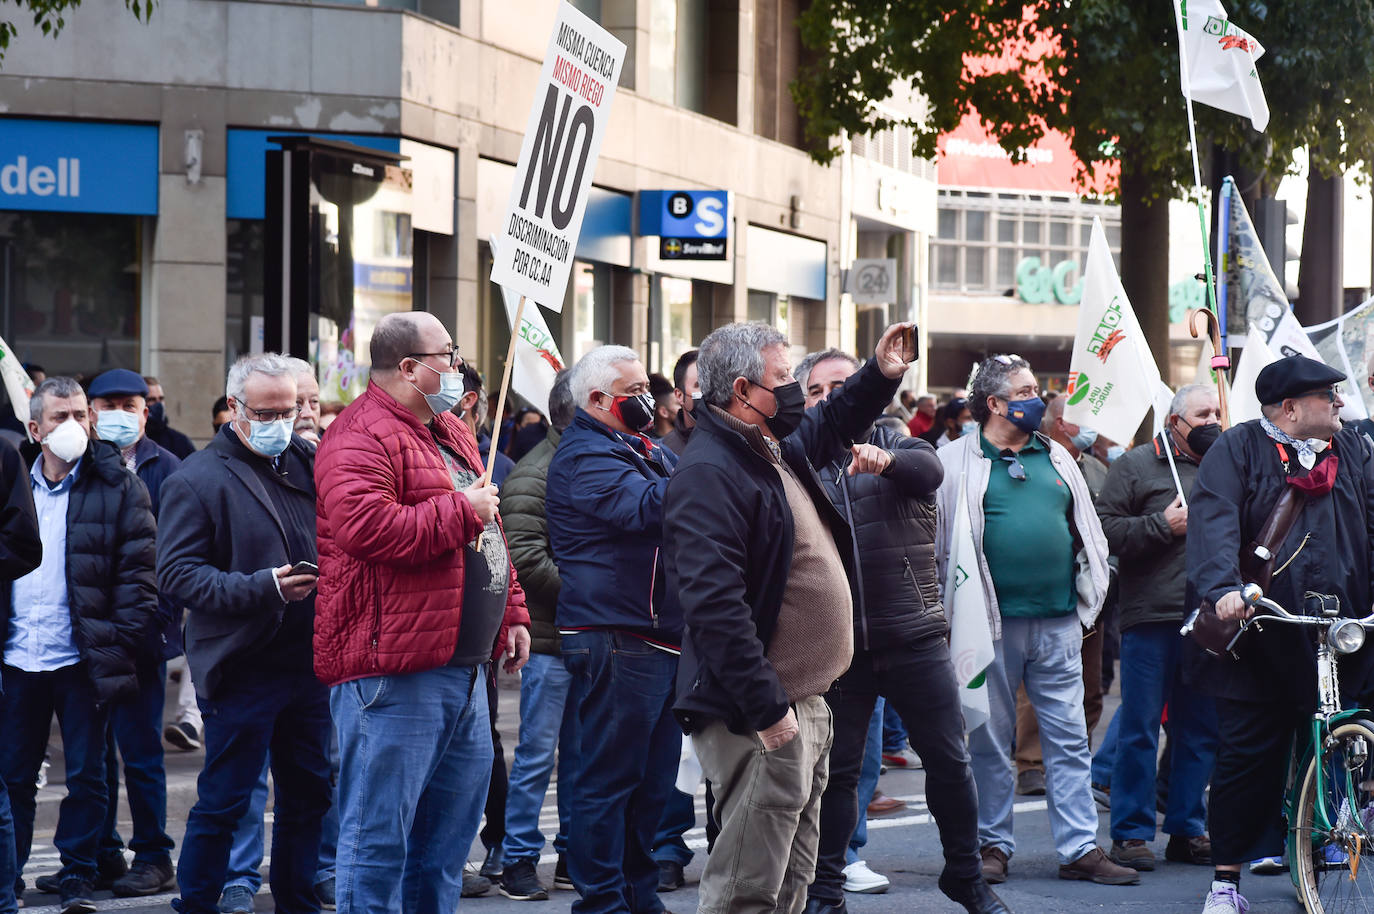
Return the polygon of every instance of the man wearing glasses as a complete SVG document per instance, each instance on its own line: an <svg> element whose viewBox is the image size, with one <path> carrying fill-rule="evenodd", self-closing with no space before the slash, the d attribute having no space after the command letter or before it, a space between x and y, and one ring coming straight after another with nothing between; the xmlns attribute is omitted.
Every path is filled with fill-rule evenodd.
<svg viewBox="0 0 1374 914"><path fill-rule="evenodd" d="M492 662L504 655L507 672L517 672L529 656L528 616L497 516L496 487L485 482L474 433L451 412L464 393L460 356L441 322L422 311L388 314L377 325L370 342L371 376L367 390L338 416L318 450L320 591L315 633L315 673L328 686L341 757L338 790L340 829L335 885L337 910L453 914L459 904L463 866L483 811L493 759L486 684Z"/></svg>
<svg viewBox="0 0 1374 914"><path fill-rule="evenodd" d="M940 492L936 551L944 580L960 486L965 491L996 655L986 674L991 720L970 734L969 747L978 795L979 842L984 876L990 884L1003 883L1015 845L1013 835L1014 770L1011 761L1017 689L1023 682L1041 727L1051 823L1062 878L1111 885L1138 884L1137 871L1114 864L1096 844L1097 814L1090 787L1090 754L1084 714L1081 652L1082 628L1092 626L1106 596L1108 547L1081 471L1065 448L1039 432L1046 407L1029 364L1017 355L995 355L981 364L970 383L968 408L980 428L936 452L945 470Z"/></svg>
<svg viewBox="0 0 1374 914"><path fill-rule="evenodd" d="M299 411L293 366L284 356L271 353L241 357L228 372L225 395L233 417L206 448L192 455L162 483L157 583L161 596L190 609L184 645L204 722L205 765L198 783L198 799L188 818L177 872L181 897L172 904L184 914L214 914L225 880L233 831L247 809L269 753L275 791L271 878L276 911L318 911L313 888L322 819L330 805L328 692L313 675L312 629L315 622L316 553L313 449L292 432Z"/></svg>

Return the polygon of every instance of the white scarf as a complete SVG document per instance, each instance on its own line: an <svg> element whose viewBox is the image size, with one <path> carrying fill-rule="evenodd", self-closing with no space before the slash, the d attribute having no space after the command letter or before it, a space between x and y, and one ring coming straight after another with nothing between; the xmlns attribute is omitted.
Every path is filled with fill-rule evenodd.
<svg viewBox="0 0 1374 914"><path fill-rule="evenodd" d="M1282 431L1266 417L1261 417L1261 426L1270 438L1280 443L1291 445L1296 450L1299 463L1306 469L1310 470L1316 462L1317 454L1325 450L1330 444L1329 440L1310 438L1304 440L1295 438Z"/></svg>

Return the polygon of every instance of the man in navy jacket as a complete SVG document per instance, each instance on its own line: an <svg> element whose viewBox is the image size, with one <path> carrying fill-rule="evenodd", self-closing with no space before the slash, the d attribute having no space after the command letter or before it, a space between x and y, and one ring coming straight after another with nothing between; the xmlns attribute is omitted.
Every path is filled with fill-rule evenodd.
<svg viewBox="0 0 1374 914"><path fill-rule="evenodd" d="M589 353L574 367L570 384L577 411L549 467L546 506L549 534L561 582L556 612L565 664L573 679L569 699L580 733L589 734L581 746L570 811L568 871L581 896L572 906L577 914L657 914L664 909L657 896L659 870L649 851L677 771L681 735L671 714L682 625L680 610L666 592L659 553L662 540L663 498L675 457L645 436L653 421L653 404L644 367L633 349L606 345Z"/></svg>

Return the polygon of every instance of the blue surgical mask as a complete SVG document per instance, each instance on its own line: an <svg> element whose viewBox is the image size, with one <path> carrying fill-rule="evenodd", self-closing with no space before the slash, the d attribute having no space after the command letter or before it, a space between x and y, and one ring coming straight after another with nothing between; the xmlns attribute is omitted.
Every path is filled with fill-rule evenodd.
<svg viewBox="0 0 1374 914"><path fill-rule="evenodd" d="M139 420L137 414L117 409L99 410L96 415L96 431L99 438L113 444L121 450L127 449L139 439Z"/></svg>
<svg viewBox="0 0 1374 914"><path fill-rule="evenodd" d="M1106 458L1109 464L1114 462L1126 453L1126 447L1119 445L1112 445L1107 450Z"/></svg>
<svg viewBox="0 0 1374 914"><path fill-rule="evenodd" d="M435 415L452 410L457 405L464 395L463 375L459 371L439 372L423 362L419 362L420 365L439 375L440 381L440 391L434 394L426 394L413 384L411 386L420 392Z"/></svg>
<svg viewBox="0 0 1374 914"><path fill-rule="evenodd" d="M1071 437L1071 442L1076 449L1080 452L1087 452L1098 438L1098 431L1094 428L1083 426L1079 426L1079 432Z"/></svg>
<svg viewBox="0 0 1374 914"><path fill-rule="evenodd" d="M965 421L961 426L960 433L961 436L966 436L976 434L979 430L979 426L977 422L973 420Z"/></svg>
<svg viewBox="0 0 1374 914"><path fill-rule="evenodd" d="M250 421L248 441L250 448L269 457L279 456L288 446L291 439L294 422L291 418L268 422Z"/></svg>
<svg viewBox="0 0 1374 914"><path fill-rule="evenodd" d="M1008 407L1007 419L1022 432L1031 434L1039 430L1046 408L1045 402L1040 397L1032 397L1020 400L1007 401Z"/></svg>

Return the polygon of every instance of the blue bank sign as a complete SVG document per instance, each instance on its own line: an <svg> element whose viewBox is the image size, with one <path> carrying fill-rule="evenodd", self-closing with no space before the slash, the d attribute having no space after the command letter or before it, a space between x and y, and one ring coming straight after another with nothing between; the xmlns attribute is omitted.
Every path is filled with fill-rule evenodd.
<svg viewBox="0 0 1374 914"><path fill-rule="evenodd" d="M0 118L0 210L49 211L154 215L158 208L158 130L157 126Z"/></svg>
<svg viewBox="0 0 1374 914"><path fill-rule="evenodd" d="M639 196L640 234L644 236L658 236L660 240L660 257L664 259L705 260L726 260L730 225L728 192L723 190L693 191L641 191Z"/></svg>

